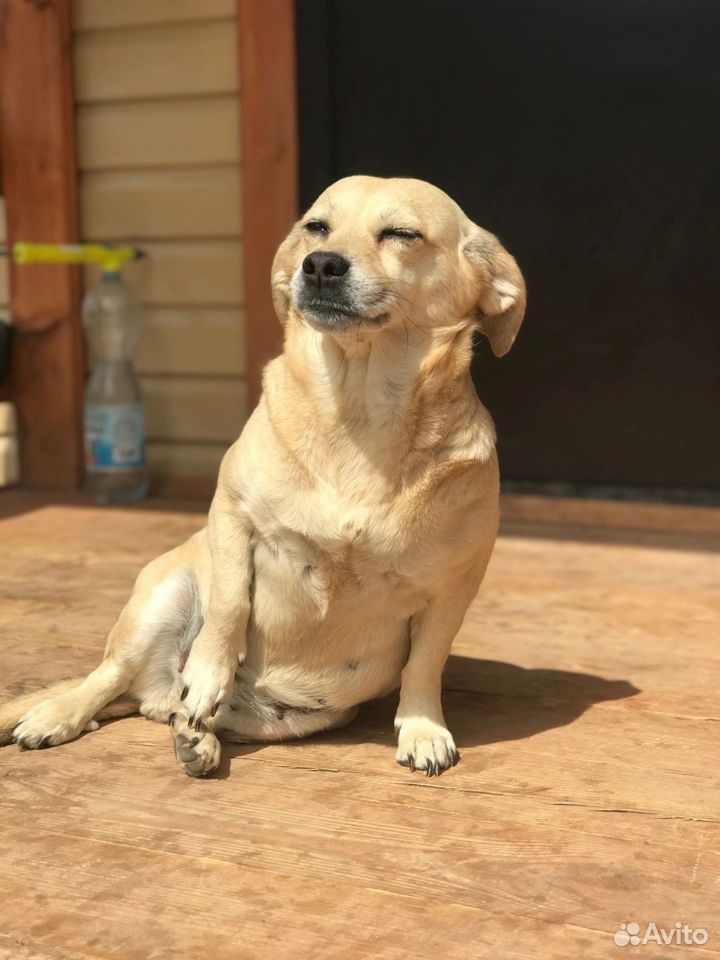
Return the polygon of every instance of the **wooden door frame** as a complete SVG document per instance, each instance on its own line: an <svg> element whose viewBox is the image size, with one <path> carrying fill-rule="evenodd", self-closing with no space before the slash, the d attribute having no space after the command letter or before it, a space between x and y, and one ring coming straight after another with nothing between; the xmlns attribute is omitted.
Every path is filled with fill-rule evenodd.
<svg viewBox="0 0 720 960"><path fill-rule="evenodd" d="M51 3L5 0L0 19L0 154L7 219L8 244L21 240L71 243L79 239L70 0L55 0ZM80 318L81 284L79 268L64 266L10 266L10 306L14 329L8 392L17 409L22 484L35 487L77 489L83 480L82 399L84 379L84 353Z"/></svg>
<svg viewBox="0 0 720 960"><path fill-rule="evenodd" d="M282 347L282 332L273 308L270 284L271 265L276 249L298 216L298 159L295 0L237 0L240 77L241 180L248 391L248 399L251 409L260 397L263 367Z"/></svg>

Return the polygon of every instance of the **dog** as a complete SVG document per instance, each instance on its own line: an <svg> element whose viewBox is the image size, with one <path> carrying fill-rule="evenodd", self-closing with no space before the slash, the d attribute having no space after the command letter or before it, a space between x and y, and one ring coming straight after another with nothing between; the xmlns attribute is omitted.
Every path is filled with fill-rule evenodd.
<svg viewBox="0 0 720 960"><path fill-rule="evenodd" d="M494 545L498 525L499 479L493 420L477 397L469 372L474 334L481 331L498 357L511 348L525 312L525 283L515 260L492 235L474 224L443 191L420 180L353 176L328 187L279 247L272 268L273 301L284 332L284 352L265 367L261 401L223 460L205 529L144 567L109 637L101 664L88 675L0 706L0 741L31 749L55 746L96 728L100 719L136 713L171 726L177 760L190 776L206 776L218 767L222 741L269 741L300 737L349 723L361 703L399 689L396 762L434 777L458 762L458 751L442 714L441 676L453 640L480 585Z"/></svg>

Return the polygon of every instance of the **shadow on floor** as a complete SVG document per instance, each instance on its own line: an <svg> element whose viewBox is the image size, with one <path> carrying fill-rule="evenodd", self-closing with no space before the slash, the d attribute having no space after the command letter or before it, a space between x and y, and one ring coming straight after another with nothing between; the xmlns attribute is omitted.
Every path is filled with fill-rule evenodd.
<svg viewBox="0 0 720 960"><path fill-rule="evenodd" d="M627 680L608 680L591 674L549 669L526 669L510 663L451 655L444 674L443 702L446 721L460 749L529 738L545 731L570 724L596 703L624 699L637 695L641 691ZM331 744L345 745L371 742L385 744L389 749L394 745L393 720L397 702L397 693L363 705L356 719L345 728L313 736L313 740ZM224 779L231 774L232 759L264 750L265 744L226 744L223 748L223 759L215 776Z"/></svg>

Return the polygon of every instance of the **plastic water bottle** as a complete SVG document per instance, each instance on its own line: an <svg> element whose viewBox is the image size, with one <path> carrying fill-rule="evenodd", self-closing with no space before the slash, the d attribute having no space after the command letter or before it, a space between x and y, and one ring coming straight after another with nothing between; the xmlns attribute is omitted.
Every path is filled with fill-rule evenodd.
<svg viewBox="0 0 720 960"><path fill-rule="evenodd" d="M124 283L119 269L103 269L100 283L87 292L83 301L83 321L90 348L92 372L87 382L85 396L85 438L87 485L97 503L127 502L145 497L148 487L145 458L144 418L140 386L133 364L133 360L141 323L141 307L133 293Z"/></svg>

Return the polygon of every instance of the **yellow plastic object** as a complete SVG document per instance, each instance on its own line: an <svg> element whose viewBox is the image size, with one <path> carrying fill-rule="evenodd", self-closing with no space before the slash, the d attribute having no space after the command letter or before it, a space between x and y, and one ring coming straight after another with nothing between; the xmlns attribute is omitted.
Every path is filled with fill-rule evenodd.
<svg viewBox="0 0 720 960"><path fill-rule="evenodd" d="M144 256L143 252L137 248L129 246L121 246L113 247L96 244L53 244L22 242L16 242L12 248L12 256L17 264L48 263L78 264L89 263L98 263L103 272L112 273L119 272L125 263Z"/></svg>

